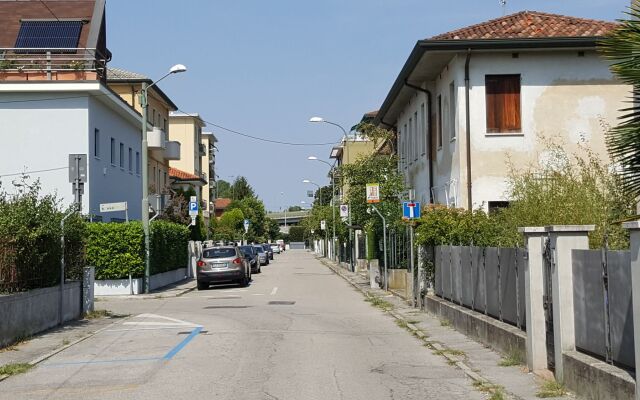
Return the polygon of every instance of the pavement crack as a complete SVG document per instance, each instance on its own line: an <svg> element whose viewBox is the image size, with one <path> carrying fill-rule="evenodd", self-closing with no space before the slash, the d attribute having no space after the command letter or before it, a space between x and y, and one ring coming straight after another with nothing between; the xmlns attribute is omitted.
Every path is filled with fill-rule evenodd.
<svg viewBox="0 0 640 400"><path fill-rule="evenodd" d="M337 376L337 371L335 367L334 366L332 375L333 377L334 385L339 395L339 398L342 399L344 398L344 395L341 387L340 386Z"/></svg>

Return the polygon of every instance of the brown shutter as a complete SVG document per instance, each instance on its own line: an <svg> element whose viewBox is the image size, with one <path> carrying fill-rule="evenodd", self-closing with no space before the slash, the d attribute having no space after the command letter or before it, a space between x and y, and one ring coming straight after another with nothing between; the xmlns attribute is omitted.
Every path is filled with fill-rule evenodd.
<svg viewBox="0 0 640 400"><path fill-rule="evenodd" d="M486 95L487 125L487 132L492 133L504 133L521 132L521 103L520 105L521 92L520 75L488 75L485 77Z"/></svg>

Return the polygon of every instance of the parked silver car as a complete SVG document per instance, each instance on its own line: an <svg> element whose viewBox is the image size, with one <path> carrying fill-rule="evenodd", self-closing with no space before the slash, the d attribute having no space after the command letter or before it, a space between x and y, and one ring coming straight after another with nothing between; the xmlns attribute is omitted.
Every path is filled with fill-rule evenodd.
<svg viewBox="0 0 640 400"><path fill-rule="evenodd" d="M258 257L260 265L268 265L269 263L269 257L263 246L259 245L254 245L255 248L258 253Z"/></svg>
<svg viewBox="0 0 640 400"><path fill-rule="evenodd" d="M281 253L281 249L280 245L275 243L271 243L270 245L273 252L277 254L279 254Z"/></svg>
<svg viewBox="0 0 640 400"><path fill-rule="evenodd" d="M239 248L232 246L217 246L204 249L201 257L197 262L197 286L198 290L207 289L211 283L238 282L241 287L246 287L249 283L251 279L251 268L249 263L241 252Z"/></svg>

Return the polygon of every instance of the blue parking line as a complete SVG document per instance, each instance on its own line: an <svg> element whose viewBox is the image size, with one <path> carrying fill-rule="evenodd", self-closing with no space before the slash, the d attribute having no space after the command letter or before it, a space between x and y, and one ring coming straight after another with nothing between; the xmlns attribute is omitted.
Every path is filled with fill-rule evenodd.
<svg viewBox="0 0 640 400"><path fill-rule="evenodd" d="M202 331L203 327L197 327L181 342L168 352L162 359L166 361L170 360L179 352L192 340Z"/></svg>

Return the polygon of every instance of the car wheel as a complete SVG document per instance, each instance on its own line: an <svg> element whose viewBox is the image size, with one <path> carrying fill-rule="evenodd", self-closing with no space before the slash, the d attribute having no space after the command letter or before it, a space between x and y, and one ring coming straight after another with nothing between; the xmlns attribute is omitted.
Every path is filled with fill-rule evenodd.
<svg viewBox="0 0 640 400"><path fill-rule="evenodd" d="M197 289L200 290L204 290L209 288L209 284L207 283L198 281L197 284Z"/></svg>
<svg viewBox="0 0 640 400"><path fill-rule="evenodd" d="M248 278L245 274L242 279L240 281L240 287L247 287L249 283Z"/></svg>
<svg viewBox="0 0 640 400"><path fill-rule="evenodd" d="M258 267L257 273L261 273L261 267Z"/></svg>

